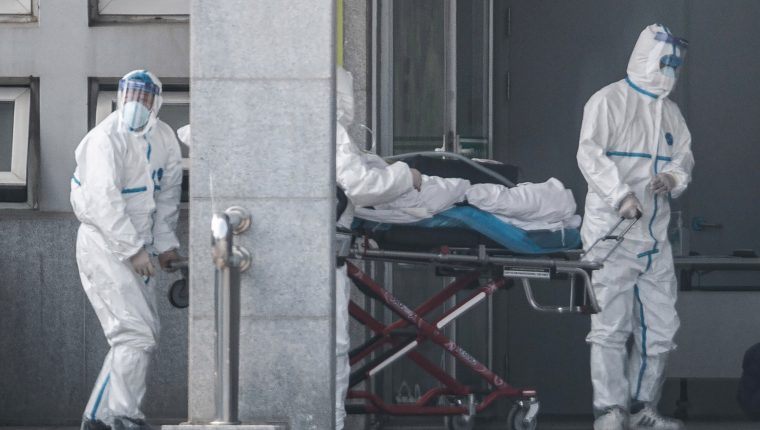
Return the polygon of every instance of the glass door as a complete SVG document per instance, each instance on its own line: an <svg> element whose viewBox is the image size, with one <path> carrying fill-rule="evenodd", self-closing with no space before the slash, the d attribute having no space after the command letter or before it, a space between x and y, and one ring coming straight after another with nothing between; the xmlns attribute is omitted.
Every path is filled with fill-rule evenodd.
<svg viewBox="0 0 760 430"><path fill-rule="evenodd" d="M491 144L491 125L492 117L491 113L492 75L491 22L492 0L462 0L457 2L456 21L456 85L455 92L456 122L454 128L457 132L455 141L457 152L472 158L488 158L492 157Z"/></svg>
<svg viewBox="0 0 760 430"><path fill-rule="evenodd" d="M442 149L472 157L487 158L491 155L491 18L492 0L385 0L380 3L379 18L378 67L379 81L375 108L379 114L380 154L387 155Z"/></svg>
<svg viewBox="0 0 760 430"><path fill-rule="evenodd" d="M491 32L492 0L376 0L373 37L375 53L373 69L373 117L379 153L384 156L443 149L470 157L487 158L491 157L491 109L492 67ZM414 308L453 280L436 276L430 267L387 263L385 267L385 285L403 302ZM388 402L405 403L416 401L419 394L439 385L437 380L402 358L399 364L383 371L382 378L373 382ZM481 333L487 325L488 312L474 312L445 327L446 334L484 363L490 364L490 345L479 336L456 336L465 332ZM425 344L415 350L432 362L442 366L452 375L459 373L463 381L477 387L482 382L456 364L453 357L436 346ZM386 311L376 317L388 323L397 318ZM429 318L434 319L441 314L439 308ZM456 303L452 299L444 308L449 308Z"/></svg>

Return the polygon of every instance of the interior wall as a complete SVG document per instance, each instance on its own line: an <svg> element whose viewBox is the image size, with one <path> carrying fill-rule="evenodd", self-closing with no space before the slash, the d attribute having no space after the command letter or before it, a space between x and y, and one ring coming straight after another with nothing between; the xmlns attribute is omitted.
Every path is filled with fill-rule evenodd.
<svg viewBox="0 0 760 430"><path fill-rule="evenodd" d="M757 27L760 5L749 0L728 2L710 0L684 1L627 1L589 0L569 2L560 0L515 0L495 2L494 113L495 159L521 166L521 181L542 181L553 175L572 190L582 214L587 187L575 161L584 104L592 94L607 84L624 78L629 55L642 28L659 21L692 42L677 89L670 98L678 103L691 129L696 167L689 191L671 207L682 210L687 226L696 215L723 228L689 232L691 250L706 254L727 254L738 248L758 248L759 226L747 221L747 214L756 214L757 204L748 184L758 183L760 172L755 167L760 150L753 142L760 131L758 93L760 89L753 81L760 65L754 53L760 41ZM529 310L520 290L509 293L509 304L501 315L507 346L497 359L505 361L511 382L539 389L543 412L551 414L590 414L591 394L588 365L588 348L584 341L590 323L587 317L549 316ZM760 294L684 292L678 304L683 326L675 341L681 346L672 358L669 375L694 377L724 385L722 392L731 392L741 369L737 367L752 335L742 336L740 327L758 327L755 315ZM705 408L691 412L706 415L739 413L733 396L714 396L713 402L691 402ZM713 285L759 285L756 272L740 276L718 273L705 279ZM671 412L678 390L669 380L665 412ZM690 396L712 398L709 391L691 383ZM565 294L546 291L546 298L562 298ZM705 342L720 342L721 348L705 348ZM741 324L724 324L733 321L741 314ZM716 22L732 24L717 27Z"/></svg>

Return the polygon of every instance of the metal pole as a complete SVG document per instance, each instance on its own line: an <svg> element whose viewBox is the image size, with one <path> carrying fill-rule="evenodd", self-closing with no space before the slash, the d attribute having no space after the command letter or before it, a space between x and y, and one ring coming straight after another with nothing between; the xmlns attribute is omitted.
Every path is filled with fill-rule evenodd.
<svg viewBox="0 0 760 430"><path fill-rule="evenodd" d="M250 265L250 256L245 249L233 245L233 235L241 233L250 225L250 216L241 208L233 207L222 213L214 214L212 218L212 253L215 271L215 419L210 424L219 425L229 425L240 424L238 417L238 405L240 309L240 273Z"/></svg>
<svg viewBox="0 0 760 430"><path fill-rule="evenodd" d="M215 346L216 350L216 360L215 364L216 374L215 392L216 408L215 419L211 424L238 424L238 375L239 359L238 355L239 347L239 269L233 265L226 268L216 270L216 316L215 320L216 334Z"/></svg>

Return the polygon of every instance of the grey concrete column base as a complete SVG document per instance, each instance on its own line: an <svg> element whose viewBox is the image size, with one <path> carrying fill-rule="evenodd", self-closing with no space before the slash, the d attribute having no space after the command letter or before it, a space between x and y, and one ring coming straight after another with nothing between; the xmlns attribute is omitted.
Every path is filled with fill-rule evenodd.
<svg viewBox="0 0 760 430"><path fill-rule="evenodd" d="M161 430L288 430L287 424L281 423L268 423L264 424L251 424L229 425L197 424L163 425Z"/></svg>

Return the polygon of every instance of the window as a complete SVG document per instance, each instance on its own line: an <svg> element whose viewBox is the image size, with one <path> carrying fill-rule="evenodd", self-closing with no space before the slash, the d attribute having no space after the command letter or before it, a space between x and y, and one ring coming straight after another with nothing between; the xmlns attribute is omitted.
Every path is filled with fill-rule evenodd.
<svg viewBox="0 0 760 430"><path fill-rule="evenodd" d="M162 93L163 103L160 109L159 118L170 126L176 132L180 127L189 124L190 97L187 83L172 83L173 79L164 79L163 84L163 89ZM102 121L117 108L117 84L109 82L119 82L116 78L99 81L91 81L91 90L97 91L94 113L91 109L90 129ZM190 164L188 146L180 142L182 155L183 171L182 201L187 203L188 199L189 170Z"/></svg>
<svg viewBox="0 0 760 430"><path fill-rule="evenodd" d="M31 142L35 140L37 135L34 131L36 122L36 114L32 108L33 104L32 89L28 86L0 86L0 208L36 208L36 199L31 191L34 189L37 157L32 148Z"/></svg>
<svg viewBox="0 0 760 430"><path fill-rule="evenodd" d="M190 6L190 0L90 0L90 20L97 23L120 22L188 22Z"/></svg>
<svg viewBox="0 0 760 430"><path fill-rule="evenodd" d="M0 0L0 22L30 22L37 21L38 11L38 0Z"/></svg>

